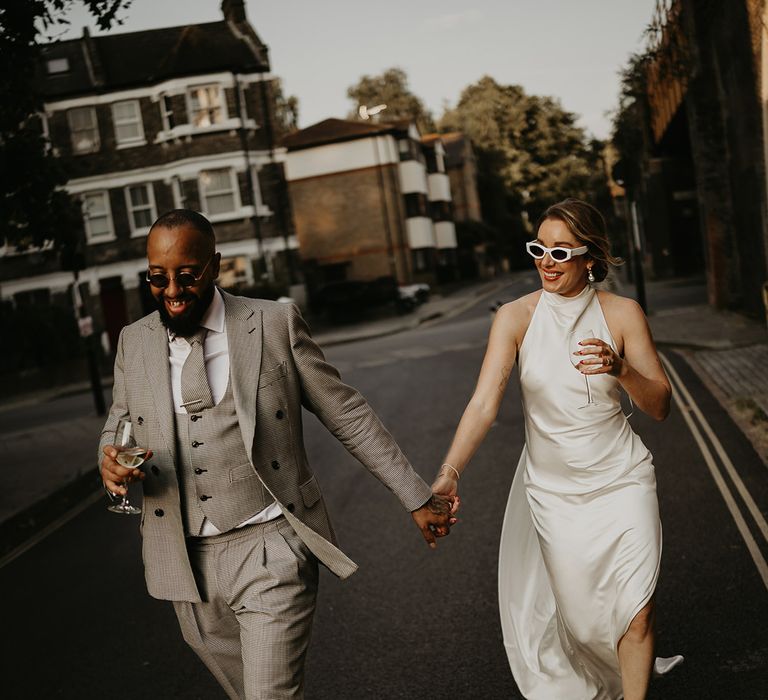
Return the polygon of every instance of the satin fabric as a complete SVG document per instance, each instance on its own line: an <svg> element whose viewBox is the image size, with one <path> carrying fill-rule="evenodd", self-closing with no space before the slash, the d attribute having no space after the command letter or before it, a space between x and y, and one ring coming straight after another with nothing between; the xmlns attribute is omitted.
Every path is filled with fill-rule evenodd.
<svg viewBox="0 0 768 700"><path fill-rule="evenodd" d="M616 646L636 614L650 599L657 583L662 543L652 456L626 420L620 405L618 380L606 374L588 378L596 405L583 407L588 397L584 377L570 362L569 336L574 330L579 338L598 337L615 347L595 292L589 285L576 297L567 298L543 290L518 355L525 418L526 440L508 500L500 545L499 598L504 642L512 672L523 695L530 700L611 700L623 697Z"/></svg>

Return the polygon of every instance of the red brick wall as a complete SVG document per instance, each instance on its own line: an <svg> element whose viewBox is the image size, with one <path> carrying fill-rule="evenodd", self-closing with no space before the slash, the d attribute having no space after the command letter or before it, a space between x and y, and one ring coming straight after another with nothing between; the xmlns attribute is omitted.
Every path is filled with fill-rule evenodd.
<svg viewBox="0 0 768 700"><path fill-rule="evenodd" d="M382 189L376 167L301 180L288 183L294 222L302 259L316 261L319 265L349 262L348 279L371 279L392 274L387 252L388 244L381 196ZM384 182L391 240L398 278L401 282L410 279L408 252L402 250L404 223L396 177L391 177L394 165L384 169Z"/></svg>

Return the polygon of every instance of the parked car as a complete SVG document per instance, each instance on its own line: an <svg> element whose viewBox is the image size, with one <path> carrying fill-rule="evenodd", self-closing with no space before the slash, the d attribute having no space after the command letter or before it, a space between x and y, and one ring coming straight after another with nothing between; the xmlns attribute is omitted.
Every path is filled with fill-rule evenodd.
<svg viewBox="0 0 768 700"><path fill-rule="evenodd" d="M429 285L422 283L417 284L403 285L398 287L398 292L397 307L400 312L404 313L412 311L417 306L428 300L430 293L430 289Z"/></svg>

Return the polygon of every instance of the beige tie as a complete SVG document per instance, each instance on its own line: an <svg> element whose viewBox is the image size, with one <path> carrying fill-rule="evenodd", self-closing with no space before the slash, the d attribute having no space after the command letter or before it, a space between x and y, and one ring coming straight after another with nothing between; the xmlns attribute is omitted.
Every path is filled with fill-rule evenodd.
<svg viewBox="0 0 768 700"><path fill-rule="evenodd" d="M204 349L204 342L207 332L206 328L201 327L192 337L186 338L191 346L191 350L182 368L181 379L182 406L186 407L187 413L195 413L214 406L205 366Z"/></svg>

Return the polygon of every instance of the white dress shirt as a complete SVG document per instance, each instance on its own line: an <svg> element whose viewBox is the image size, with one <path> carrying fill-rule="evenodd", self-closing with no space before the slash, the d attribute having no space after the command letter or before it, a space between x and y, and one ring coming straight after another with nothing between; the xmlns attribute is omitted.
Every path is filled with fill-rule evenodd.
<svg viewBox="0 0 768 700"><path fill-rule="evenodd" d="M229 381L230 367L225 319L225 306L223 298L219 290L215 289L213 299L202 320L200 325L208 329L204 344L204 354L206 371L214 403L218 404L223 399ZM191 351L190 343L184 338L177 336L169 331L169 356L172 394L175 413L181 414L188 413L182 405L181 377L183 364ZM266 522L281 515L281 511L276 501L237 526L238 528L252 524ZM204 537L221 534L219 530L205 517L200 534Z"/></svg>

